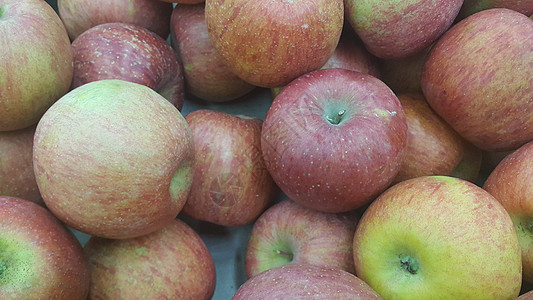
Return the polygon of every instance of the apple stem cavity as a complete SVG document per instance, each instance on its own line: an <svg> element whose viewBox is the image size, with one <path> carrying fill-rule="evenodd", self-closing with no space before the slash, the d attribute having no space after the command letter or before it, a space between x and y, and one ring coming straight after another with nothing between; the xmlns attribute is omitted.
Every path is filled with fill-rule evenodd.
<svg viewBox="0 0 533 300"><path fill-rule="evenodd" d="M292 255L294 254L285 251L279 250L275 250L275 251L277 254L282 256L286 258L290 261L292 261L294 256Z"/></svg>
<svg viewBox="0 0 533 300"><path fill-rule="evenodd" d="M417 273L419 269L419 265L417 261L412 257L408 255L400 254L399 256L401 268L413 275L417 274Z"/></svg>
<svg viewBox="0 0 533 300"><path fill-rule="evenodd" d="M341 110L337 112L338 113L332 116L328 115L327 114L326 118L330 123L334 125L338 125L342 120L342 119L346 112L346 110Z"/></svg>

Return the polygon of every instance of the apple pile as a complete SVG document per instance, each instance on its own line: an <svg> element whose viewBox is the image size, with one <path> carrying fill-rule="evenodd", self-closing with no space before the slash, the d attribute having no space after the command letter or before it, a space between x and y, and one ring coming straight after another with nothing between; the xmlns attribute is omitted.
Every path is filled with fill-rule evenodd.
<svg viewBox="0 0 533 300"><path fill-rule="evenodd" d="M430 0L374 1L352 0L135 0L89 1L0 0L0 143L0 299L518 299L529 299L533 290L533 5L531 1Z"/></svg>

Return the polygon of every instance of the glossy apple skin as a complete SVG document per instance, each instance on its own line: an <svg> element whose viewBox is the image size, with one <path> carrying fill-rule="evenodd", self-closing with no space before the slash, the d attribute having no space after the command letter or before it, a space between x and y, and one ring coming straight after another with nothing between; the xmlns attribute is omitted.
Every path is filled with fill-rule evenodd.
<svg viewBox="0 0 533 300"><path fill-rule="evenodd" d="M289 264L270 269L248 280L240 287L231 300L257 299L306 299L310 298L315 299L380 299L382 298L363 281L350 273L339 269L329 267L301 264Z"/></svg>
<svg viewBox="0 0 533 300"><path fill-rule="evenodd" d="M533 142L529 142L505 157L495 168L490 174L482 187L491 194L500 202L510 215L512 219L518 235L522 251L522 258L523 274L524 280L533 283L533 244L531 239L533 219L533 186L530 179L533 178Z"/></svg>
<svg viewBox="0 0 533 300"><path fill-rule="evenodd" d="M0 3L2 10L0 17L0 35L5 37L0 50L0 131L8 131L21 129L36 124L45 111L58 99L68 92L72 78L72 56L68 36L64 26L56 13L46 1L36 0L21 1L15 0L5 0Z"/></svg>
<svg viewBox="0 0 533 300"><path fill-rule="evenodd" d="M184 80L181 65L171 46L161 37L142 27L136 25L121 23L106 23L90 28L75 39L72 43L72 47L74 71L71 87L73 89L89 82L105 79L119 79L142 84L151 88L160 94L179 109L183 107L184 97Z"/></svg>
<svg viewBox="0 0 533 300"><path fill-rule="evenodd" d="M495 299L516 299L520 291L522 279L521 256L518 238L511 219L501 204L492 196L477 185L461 179L444 176L425 176L404 181L393 186L380 195L367 209L360 220L354 238L354 259L357 276L366 282L385 299L413 299L413 294L418 299L485 299L489 296Z"/></svg>
<svg viewBox="0 0 533 300"><path fill-rule="evenodd" d="M399 101L395 94L380 80L372 76L345 69L322 69L303 75L286 86L274 100L264 120L262 132L262 151L267 168L280 189L292 200L306 207L325 212L344 212L358 208L368 203L391 183L399 170L405 152L407 132L407 122ZM336 125L327 119L334 119L344 110L344 114Z"/></svg>
<svg viewBox="0 0 533 300"><path fill-rule="evenodd" d="M369 52L380 58L387 59L395 59L404 58L416 54L429 46L434 42L451 26L461 7L463 0L433 0L379 1L345 0L346 19L365 44Z"/></svg>
<svg viewBox="0 0 533 300"><path fill-rule="evenodd" d="M108 238L131 238L152 232L163 227L176 217L185 203L192 179L194 164L194 146L188 125L177 109L164 98L146 86L121 80L101 80L88 83L70 92L55 103L42 118L37 127L34 139L33 160L36 179L45 204L57 217L73 228L88 234Z"/></svg>
<svg viewBox="0 0 533 300"><path fill-rule="evenodd" d="M521 13L527 16L533 15L533 2L526 0L465 0L457 18L460 20L464 19L466 17L483 10L494 8L505 8L513 10Z"/></svg>
<svg viewBox="0 0 533 300"><path fill-rule="evenodd" d="M87 259L84 254L82 247L76 238L57 218L44 208L32 202L16 197L0 196L0 299L44 299L85 300L88 294L90 277Z"/></svg>
<svg viewBox="0 0 533 300"><path fill-rule="evenodd" d="M336 48L342 31L344 16L343 0L304 0L272 2L268 0L249 1L245 0L207 0L205 4L205 17L209 35L217 50L237 76L254 85L270 88L284 86L297 77L310 71L318 69L323 66Z"/></svg>
<svg viewBox="0 0 533 300"><path fill-rule="evenodd" d="M183 212L197 219L224 226L241 226L253 223L272 201L275 190L275 185L265 166L261 151L261 133L262 121L256 118L244 116L239 116L216 110L201 109L187 114L185 118L192 133L194 143L196 164L192 186L184 208Z"/></svg>
<svg viewBox="0 0 533 300"><path fill-rule="evenodd" d="M290 200L284 200L272 206L260 216L254 224L248 241L245 259L246 275L250 278L266 270L286 264L310 264L341 269L351 273L355 272L353 260L353 238L358 218L355 213L324 213L304 207Z"/></svg>
<svg viewBox="0 0 533 300"><path fill-rule="evenodd" d="M90 1L78 0L58 0L57 2L59 15L65 25L69 36L72 41L76 39L81 33L97 25L107 23L117 22L133 24L146 28L162 37L165 40L168 36L170 31L169 24L173 7L171 3L166 3L162 1L144 0L115 0L111 1L103 0L94 0Z"/></svg>
<svg viewBox="0 0 533 300"><path fill-rule="evenodd" d="M443 120L436 113L431 110L422 94L397 94L399 100L406 115L408 127L406 154L402 162L402 165L394 181L396 183L405 180L421 176L434 175L451 175L461 161L466 152L466 142ZM473 158L477 161L482 157L480 152L479 159Z"/></svg>
<svg viewBox="0 0 533 300"><path fill-rule="evenodd" d="M204 4L197 5L179 5L174 8L171 19L171 44L178 54L183 65L187 92L203 100L214 102L224 102L236 99L245 95L256 87L248 83L237 76L229 67L215 48L208 34L207 27L205 20L205 13Z"/></svg>
<svg viewBox="0 0 533 300"><path fill-rule="evenodd" d="M35 126L31 126L23 129L12 131L0 132L0 195L7 196L17 197L43 205L44 203L40 195L33 169L32 153L33 145L33 139L35 131Z"/></svg>
<svg viewBox="0 0 533 300"><path fill-rule="evenodd" d="M188 225L180 220L176 219L160 230L140 237L130 239L116 240L92 237L83 248L89 260L89 269L91 273L91 285L88 299L138 299L146 297L148 299L211 299L214 293L216 281L216 275L214 261L207 247L199 235Z"/></svg>
<svg viewBox="0 0 533 300"><path fill-rule="evenodd" d="M462 20L443 35L431 50L425 64L422 79L423 92L430 106L463 137L482 150L491 151L505 151L515 149L533 139L533 89L530 88L533 83L533 69L531 65L533 58L533 21L524 15L508 9L488 9Z"/></svg>

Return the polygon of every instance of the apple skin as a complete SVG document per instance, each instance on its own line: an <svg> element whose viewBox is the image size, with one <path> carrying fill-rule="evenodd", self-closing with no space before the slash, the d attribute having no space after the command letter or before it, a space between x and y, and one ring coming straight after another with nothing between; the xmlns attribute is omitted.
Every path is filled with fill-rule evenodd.
<svg viewBox="0 0 533 300"><path fill-rule="evenodd" d="M479 12L483 10L494 8L505 8L513 10L521 13L527 16L533 15L533 2L526 0L464 0L463 5L458 15L457 19L461 20L475 13Z"/></svg>
<svg viewBox="0 0 533 300"><path fill-rule="evenodd" d="M432 0L376 1L354 0L345 0L346 19L361 39L370 53L380 58L387 59L398 59L407 57L415 54L430 46L434 42L451 26L461 7L463 0Z"/></svg>
<svg viewBox="0 0 533 300"><path fill-rule="evenodd" d="M31 126L20 130L0 132L0 195L16 197L34 202L40 205L44 205L38 188L33 169L33 162L32 158L33 148L33 139L36 126Z"/></svg>
<svg viewBox="0 0 533 300"><path fill-rule="evenodd" d="M88 294L90 277L87 259L84 254L82 247L72 232L67 229L57 218L44 208L32 202L16 197L0 196L0 299L44 299L85 300Z"/></svg>
<svg viewBox="0 0 533 300"><path fill-rule="evenodd" d="M272 206L261 215L254 224L249 237L245 258L245 268L248 279L271 268L287 264L310 264L341 269L351 273L355 272L353 260L353 238L358 218L355 213L324 213L304 207L290 200L284 200Z"/></svg>
<svg viewBox="0 0 533 300"><path fill-rule="evenodd" d="M203 0L158 0L160 1L170 3L184 4L191 5L205 3L205 1Z"/></svg>
<svg viewBox="0 0 533 300"><path fill-rule="evenodd" d="M76 38L72 43L72 47L74 71L71 87L73 89L89 82L105 79L120 79L145 85L153 89L181 110L184 100L184 79L180 62L172 48L164 39L145 28L136 25L121 23L107 23L92 27Z"/></svg>
<svg viewBox="0 0 533 300"><path fill-rule="evenodd" d="M183 212L196 219L224 226L242 226L254 222L273 200L275 184L267 170L261 152L261 135L262 121L258 118L234 115L217 110L199 109L184 116L193 135L196 163L193 181Z"/></svg>
<svg viewBox="0 0 533 300"><path fill-rule="evenodd" d="M59 15L65 25L69 36L72 41L76 39L81 33L97 25L106 23L119 22L137 25L146 28L162 37L164 40L168 37L170 30L169 26L173 5L162 1L146 0L115 0L111 1L103 0L94 0L90 1L78 0L58 0L57 2Z"/></svg>
<svg viewBox="0 0 533 300"><path fill-rule="evenodd" d="M301 264L289 264L270 269L246 281L237 291L231 300L260 299L358 299L382 299L379 295L363 281L350 273L339 269L321 266Z"/></svg>
<svg viewBox="0 0 533 300"><path fill-rule="evenodd" d="M137 238L118 240L91 237L84 248L89 261L89 269L91 273L91 285L88 299L162 299L211 299L214 293L216 282L216 275L214 261L207 247L199 235L188 225L181 220L175 219L165 227L155 232Z"/></svg>
<svg viewBox="0 0 533 300"><path fill-rule="evenodd" d="M106 238L131 238L152 232L163 227L176 217L185 203L192 182L194 163L194 146L191 133L186 122L177 109L164 98L146 86L121 80L101 80L88 83L73 90L57 101L45 114L38 124L34 139L33 160L36 179L45 204L59 219L75 229L88 234Z"/></svg>
<svg viewBox="0 0 533 300"><path fill-rule="evenodd" d="M270 88L284 86L297 77L310 71L318 69L323 66L334 51L338 43L342 31L344 19L344 6L342 0L304 0L272 2L268 0L249 1L245 0L206 0L205 5L205 17L209 35L217 50L237 76L253 85Z"/></svg>
<svg viewBox="0 0 533 300"><path fill-rule="evenodd" d="M504 158L495 168L490 174L482 187L496 198L508 212L512 219L518 235L522 251L523 279L533 284L533 242L532 238L533 210L533 186L530 179L533 178L533 141L522 146Z"/></svg>
<svg viewBox="0 0 533 300"><path fill-rule="evenodd" d="M511 10L494 8L482 11L462 20L447 31L431 50L425 64L421 83L424 95L432 108L464 138L482 150L491 151L505 151L512 150L533 139L533 89L530 88L533 83L533 69L531 65L533 58L533 21L524 15Z"/></svg>
<svg viewBox="0 0 533 300"><path fill-rule="evenodd" d="M358 208L366 204L388 187L398 172L403 159L406 146L407 124L404 112L396 95L380 80L372 76L349 70L336 68L318 70L303 75L286 86L274 100L265 117L262 130L262 152L269 172L280 189L292 200L306 207L325 212L344 212Z"/></svg>
<svg viewBox="0 0 533 300"><path fill-rule="evenodd" d="M19 1L15 0L5 0L0 3L0 35L6 37L0 48L0 115L0 131L8 131L21 129L36 124L44 113L55 101L68 92L72 78L72 57L68 35L59 17L49 4L44 1L38 0Z"/></svg>
<svg viewBox="0 0 533 300"><path fill-rule="evenodd" d="M457 171L458 176L464 175L469 179L477 179L476 173L479 173L479 169L481 158L481 151L472 146L468 149L469 145L443 120L429 107L423 95L416 93L408 94L397 94L407 119L408 128L406 153L399 171L394 181L394 183L421 176L436 175L452 175L464 157L465 159L462 165L463 171ZM476 166L469 169L470 162Z"/></svg>
<svg viewBox="0 0 533 300"><path fill-rule="evenodd" d="M461 179L445 176L424 176L404 181L393 186L380 195L367 209L360 220L354 236L354 259L357 276L366 282L385 299L436 299L516 299L520 291L522 277L520 245L511 218L503 207L494 197L477 185Z"/></svg>
<svg viewBox="0 0 533 300"><path fill-rule="evenodd" d="M229 67L215 48L208 34L207 27L205 20L205 13L204 4L197 5L177 5L174 9L171 18L171 44L178 54L183 67L187 92L201 99L212 102L224 102L236 99L245 95L252 91L255 87L237 76Z"/></svg>

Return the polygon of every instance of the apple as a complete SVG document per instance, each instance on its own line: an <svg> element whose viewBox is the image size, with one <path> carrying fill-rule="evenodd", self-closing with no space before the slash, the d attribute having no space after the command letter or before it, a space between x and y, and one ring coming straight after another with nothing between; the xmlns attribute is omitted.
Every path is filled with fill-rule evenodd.
<svg viewBox="0 0 533 300"><path fill-rule="evenodd" d="M109 79L90 82L71 91L60 99L49 109L38 123L34 138L33 157L34 170L38 186L46 206L61 220L75 229L88 234L106 238L131 238L150 233L163 227L173 220L181 210L186 200L191 184L194 166L194 146L191 133L185 120L177 109L163 97L146 86L126 81Z"/></svg>
<svg viewBox="0 0 533 300"><path fill-rule="evenodd" d="M214 261L207 247L199 235L188 225L181 220L175 219L165 227L152 233L136 238L117 240L95 237L91 237L84 248L89 261L89 269L91 273L91 284L88 299L211 299L214 293L216 282L216 277Z"/></svg>
<svg viewBox="0 0 533 300"><path fill-rule="evenodd" d="M136 25L121 23L107 23L92 27L76 38L72 43L72 47L74 70L71 88L73 89L91 81L106 79L120 79L145 85L155 90L179 109L181 109L184 101L184 79L181 65L173 49L164 39L145 28Z"/></svg>
<svg viewBox="0 0 533 300"><path fill-rule="evenodd" d="M45 205L40 195L33 169L32 152L34 135L36 126L31 126L20 130L0 132L0 195L7 196L17 197L43 205Z"/></svg>
<svg viewBox="0 0 533 300"><path fill-rule="evenodd" d="M397 95L406 116L408 126L407 141L407 148L406 153L399 171L394 181L395 183L420 176L433 175L451 175L458 166L465 155L467 151L466 147L467 143L443 120L431 109L422 95L417 93L411 94L404 93ZM481 155L480 151L476 152L471 151L471 153L475 153L472 158L468 158L461 166L465 165L465 172L469 161L475 160L477 166L480 163ZM477 153L479 158L475 157Z"/></svg>
<svg viewBox="0 0 533 300"><path fill-rule="evenodd" d="M510 150L508 151L482 151L482 159L481 168L480 172L489 175L504 158L516 150Z"/></svg>
<svg viewBox="0 0 533 300"><path fill-rule="evenodd" d="M464 0L463 5L459 13L457 18L460 20L464 19L464 18L480 11L492 8L505 8L517 11L527 16L533 15L533 4L531 1L517 0Z"/></svg>
<svg viewBox="0 0 533 300"><path fill-rule="evenodd" d="M406 147L407 127L406 118L398 98L383 82L373 76L349 70L337 68L316 70L299 77L286 86L274 100L265 117L262 130L262 152L268 170L279 188L292 200L306 207L325 212L344 212L364 206L390 185L400 168Z"/></svg>
<svg viewBox="0 0 533 300"><path fill-rule="evenodd" d="M420 0L385 1L345 0L346 19L361 39L370 53L380 58L387 59L396 59L405 58L418 53L432 44L451 26L461 7L463 0L432 0L428 1Z"/></svg>
<svg viewBox="0 0 533 300"><path fill-rule="evenodd" d="M267 0L248 1L244 0L206 0L205 5L205 19L209 35L217 50L237 76L253 85L269 88L283 86L302 74L322 67L333 53L338 43L343 26L344 18L344 6L342 0L305 0L272 2Z"/></svg>
<svg viewBox="0 0 533 300"><path fill-rule="evenodd" d="M518 300L529 300L533 299L533 290L531 290L527 292L520 295L517 299Z"/></svg>
<svg viewBox="0 0 533 300"><path fill-rule="evenodd" d="M72 78L72 57L69 39L65 28L57 14L47 2L40 0L1 0L0 5L0 34L3 38L0 55L0 131L9 131L21 129L36 124L44 113L55 101L68 92Z"/></svg>
<svg viewBox="0 0 533 300"><path fill-rule="evenodd" d="M352 274L343 270L329 267L301 264L293 264L289 265L285 265L270 269L248 280L242 285L239 288L231 300L260 299L340 299L352 300L361 299L382 299L379 295L363 281Z"/></svg>
<svg viewBox="0 0 533 300"><path fill-rule="evenodd" d="M275 189L275 185L265 166L261 151L261 133L262 121L257 118L248 116L231 114L221 111L206 109L200 109L186 115L185 118L192 133L194 144L196 165L194 169L193 182L183 212L196 219L224 226L242 226L254 222L257 218L267 207L273 199Z"/></svg>
<svg viewBox="0 0 533 300"><path fill-rule="evenodd" d="M84 254L81 244L76 240L75 236L46 209L32 202L16 197L0 196L0 299L44 299L85 300L88 294L90 277L87 259Z"/></svg>
<svg viewBox="0 0 533 300"><path fill-rule="evenodd" d="M215 48L208 34L207 27L205 20L205 13L204 4L196 5L177 5L174 9L171 18L171 44L178 54L183 67L187 92L203 100L214 102L224 102L236 99L245 95L252 91L255 87L237 76L229 67Z"/></svg>
<svg viewBox="0 0 533 300"><path fill-rule="evenodd" d="M425 63L421 82L424 95L432 108L464 138L482 150L491 151L505 151L512 150L533 139L533 90L531 86L533 75L531 64L533 60L533 21L524 15L508 9L496 8L482 11L470 16L453 26L432 48Z"/></svg>
<svg viewBox="0 0 533 300"><path fill-rule="evenodd" d="M69 36L72 41L76 39L81 33L97 25L106 23L117 22L132 24L146 28L167 40L170 30L169 26L173 5L162 1L148 0L93 0L89 1L79 0L58 0L57 3L59 15L65 25Z"/></svg>
<svg viewBox="0 0 533 300"><path fill-rule="evenodd" d="M379 60L380 73L381 75L380 79L388 85L396 94L405 93L423 93L421 86L421 80L424 64L431 47L430 46L413 55L408 57L396 59L383 59Z"/></svg>
<svg viewBox="0 0 533 300"><path fill-rule="evenodd" d="M483 188L497 199L507 211L512 219L518 235L522 252L522 258L523 274L524 280L533 283L533 241L532 237L533 221L533 186L530 179L533 178L533 140L524 145L505 157L495 168L490 174L484 183Z"/></svg>
<svg viewBox="0 0 533 300"><path fill-rule="evenodd" d="M478 148L470 143L462 139L463 145L463 156L450 175L451 176L463 179L475 183L479 183L480 177L482 180L482 169L481 171L483 156L483 151Z"/></svg>
<svg viewBox="0 0 533 300"><path fill-rule="evenodd" d="M206 2L203 0L158 0L161 1L171 3L183 4L190 5L198 4Z"/></svg>
<svg viewBox="0 0 533 300"><path fill-rule="evenodd" d="M448 176L423 176L401 182L388 189L372 202L360 219L353 241L356 275L368 284L385 299L516 299L520 291L522 279L521 254L517 235L510 217L502 205L492 196L480 187L468 181Z"/></svg>
<svg viewBox="0 0 533 300"><path fill-rule="evenodd" d="M355 273L353 258L353 238L358 218L354 212L333 214L321 212L304 207L290 200L284 200L272 206L261 215L254 224L249 237L245 258L245 268L248 279L271 268L287 264L310 264L341 269L351 273Z"/></svg>

